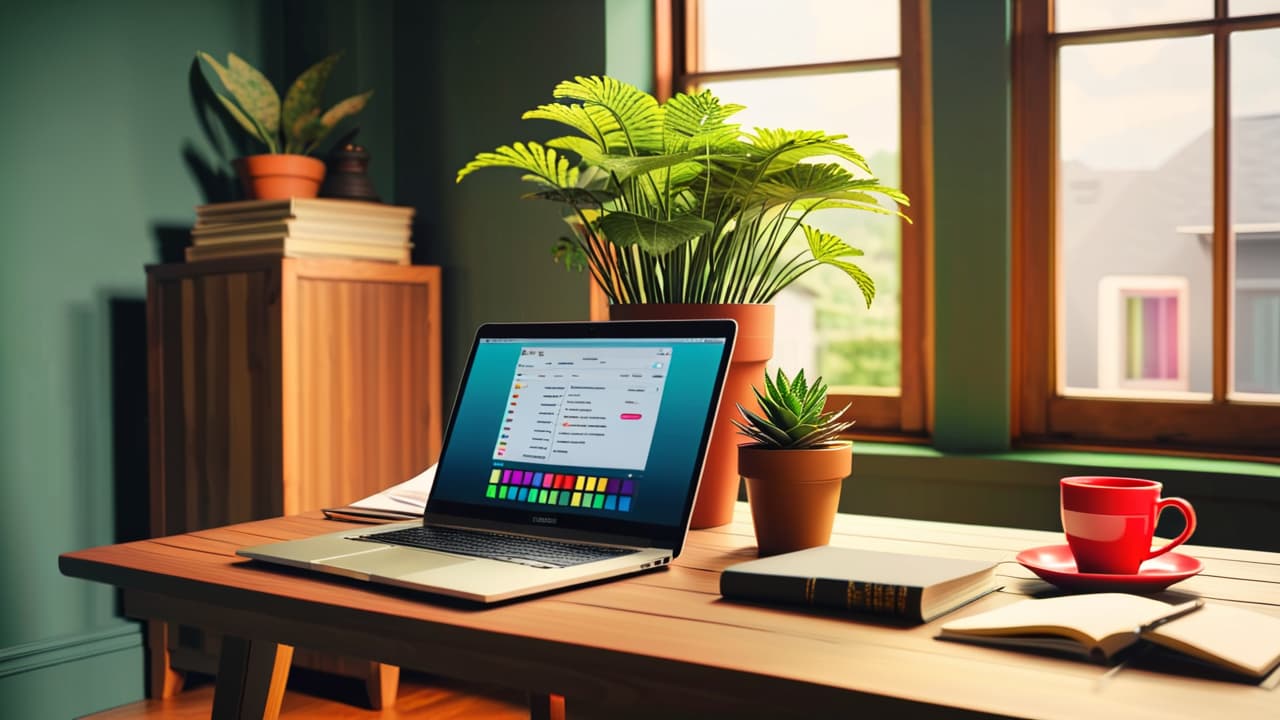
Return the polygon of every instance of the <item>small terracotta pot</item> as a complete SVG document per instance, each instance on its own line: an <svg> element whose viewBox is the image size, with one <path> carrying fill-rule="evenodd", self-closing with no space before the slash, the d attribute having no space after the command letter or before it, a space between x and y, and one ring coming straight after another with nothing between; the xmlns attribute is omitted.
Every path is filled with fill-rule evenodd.
<svg viewBox="0 0 1280 720"><path fill-rule="evenodd" d="M745 480L760 557L829 544L843 481L851 473L852 447L851 441L836 441L819 447L802 449L776 449L753 445L739 446L738 467Z"/></svg>
<svg viewBox="0 0 1280 720"><path fill-rule="evenodd" d="M292 154L263 154L240 158L235 161L235 167L247 197L262 200L298 197L316 197L325 174L325 165L322 161L308 156Z"/></svg>
<svg viewBox="0 0 1280 720"><path fill-rule="evenodd" d="M760 381L773 350L774 322L774 306L770 304L671 304L656 303L610 305L610 319L622 320L732 318L738 323L738 332L708 448L707 455L689 526L695 530L731 523L741 484L738 468L738 446L742 438L730 419L739 416L736 405L740 403L749 409L759 410L751 387Z"/></svg>

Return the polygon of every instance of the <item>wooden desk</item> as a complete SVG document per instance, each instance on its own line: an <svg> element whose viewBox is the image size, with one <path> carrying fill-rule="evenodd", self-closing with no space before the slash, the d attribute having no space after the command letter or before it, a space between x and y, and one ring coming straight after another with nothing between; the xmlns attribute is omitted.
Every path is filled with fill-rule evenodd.
<svg viewBox="0 0 1280 720"><path fill-rule="evenodd" d="M128 612L209 626L226 634L215 701L214 717L255 716L272 712L271 671L288 652L277 653L277 643L345 653L465 679L526 689L536 698L552 693L565 696L568 716L583 711L604 716L719 716L894 717L994 715L1053 718L1280 718L1280 692L1254 686L1126 668L1102 682L1103 667L1077 661L934 640L938 623L905 628L875 623L858 616L838 617L727 602L718 595L718 573L725 565L754 557L754 540L745 504L731 525L691 533L685 552L669 569L492 608L477 609L333 578L271 570L234 557L235 547L332 531L339 525L313 514L267 520L62 555L63 573L132 589ZM1005 561L997 570L1007 587L947 617L985 610L1051 589L1011 560L1020 549L1062 541L1056 533L841 515L832 543L857 547ZM1193 546L1185 550L1206 562L1203 574L1177 585L1162 598L1174 601L1192 593L1280 616L1280 554Z"/></svg>

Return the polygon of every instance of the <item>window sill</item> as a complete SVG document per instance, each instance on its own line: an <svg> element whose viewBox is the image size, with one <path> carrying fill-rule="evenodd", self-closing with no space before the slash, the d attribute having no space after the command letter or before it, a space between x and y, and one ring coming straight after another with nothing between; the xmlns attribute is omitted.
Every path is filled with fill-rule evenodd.
<svg viewBox="0 0 1280 720"><path fill-rule="evenodd" d="M1196 508L1200 523L1192 543L1280 551L1280 541L1273 529L1280 512L1280 466L1269 463L1138 454L1028 449L989 453L947 453L928 446L855 440L853 472L844 489L839 509L848 512L1058 531L1058 479L1065 476L1098 474L1145 477L1165 483L1164 495L1186 497ZM1170 517L1170 523L1159 526L1162 537L1175 535L1181 521Z"/></svg>

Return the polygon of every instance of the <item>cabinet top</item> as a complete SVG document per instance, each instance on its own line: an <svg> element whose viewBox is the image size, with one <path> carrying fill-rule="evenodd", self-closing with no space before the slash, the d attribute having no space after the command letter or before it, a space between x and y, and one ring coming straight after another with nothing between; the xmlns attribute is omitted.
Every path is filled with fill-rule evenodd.
<svg viewBox="0 0 1280 720"><path fill-rule="evenodd" d="M439 280L440 267L431 265L402 265L383 262L337 258L294 258L275 256L258 256L220 259L191 262L145 265L148 278L160 281L220 274L251 273L268 273L302 278L352 280L371 280L387 282L430 282Z"/></svg>

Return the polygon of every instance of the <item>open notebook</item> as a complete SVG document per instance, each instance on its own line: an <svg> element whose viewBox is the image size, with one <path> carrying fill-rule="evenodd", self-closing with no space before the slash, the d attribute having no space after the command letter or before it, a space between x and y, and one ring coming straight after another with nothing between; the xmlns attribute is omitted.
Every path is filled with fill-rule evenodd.
<svg viewBox="0 0 1280 720"><path fill-rule="evenodd" d="M1179 606L1146 597L1120 593L1098 593L1025 600L943 624L938 637L944 639L1067 653L1108 663L1140 643L1149 642L1242 677L1260 682L1280 668L1280 618L1229 605L1197 600Z"/></svg>

